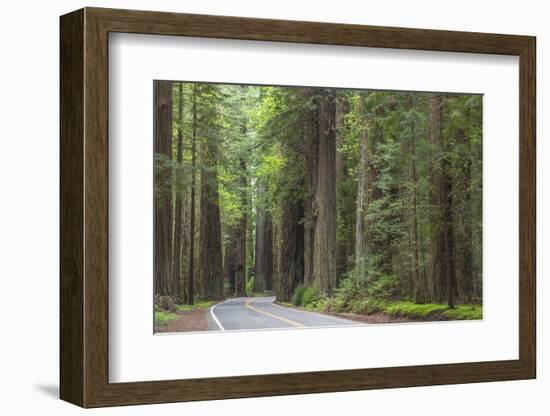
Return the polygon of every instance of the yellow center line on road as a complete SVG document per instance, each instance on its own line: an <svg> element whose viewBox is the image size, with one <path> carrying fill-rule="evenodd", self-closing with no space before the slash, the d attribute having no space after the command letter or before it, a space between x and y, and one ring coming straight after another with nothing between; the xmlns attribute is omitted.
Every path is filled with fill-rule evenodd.
<svg viewBox="0 0 550 416"><path fill-rule="evenodd" d="M287 323L293 326L298 327L306 327L306 325L304 325L298 322L272 314L270 313L257 308L251 305L251 301L247 301L245 305L248 308L254 311L265 315L270 317Z"/></svg>

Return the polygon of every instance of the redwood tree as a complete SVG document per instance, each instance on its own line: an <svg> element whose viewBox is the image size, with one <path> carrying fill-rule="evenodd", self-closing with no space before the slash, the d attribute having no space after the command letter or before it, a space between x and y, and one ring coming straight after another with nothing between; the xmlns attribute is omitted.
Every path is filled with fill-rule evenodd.
<svg viewBox="0 0 550 416"><path fill-rule="evenodd" d="M334 90L322 90L319 105L319 133L317 182L315 196L315 207L317 214L315 223L314 244L314 269L315 283L321 295L332 295L336 285L336 172L336 150L335 129L336 107Z"/></svg>
<svg viewBox="0 0 550 416"><path fill-rule="evenodd" d="M178 82L178 98L177 141L176 159L175 190L174 240L173 247L173 268L172 272L173 278L173 288L172 286L173 295L179 298L183 298L180 281L181 277L182 237L182 226L183 196L182 181L183 177L182 172L183 150L183 82Z"/></svg>
<svg viewBox="0 0 550 416"><path fill-rule="evenodd" d="M200 178L201 186L200 205L201 209L200 222L200 250L199 254L200 274L200 295L202 299L211 299L215 300L222 299L224 295L221 231L217 170L218 156L218 146L216 137L206 137L201 144L201 159Z"/></svg>
<svg viewBox="0 0 550 416"><path fill-rule="evenodd" d="M173 284L171 272L172 230L172 198L170 162L172 158L172 81L154 81L154 99L155 105L154 128L155 180L155 219L154 236L155 240L154 251L154 272L156 293L163 295L173 295Z"/></svg>

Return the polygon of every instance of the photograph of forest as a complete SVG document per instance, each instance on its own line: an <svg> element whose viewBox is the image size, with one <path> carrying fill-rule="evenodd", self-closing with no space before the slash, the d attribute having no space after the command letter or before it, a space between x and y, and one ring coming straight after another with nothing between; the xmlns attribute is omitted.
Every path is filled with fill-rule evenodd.
<svg viewBox="0 0 550 416"><path fill-rule="evenodd" d="M219 331L318 327L429 321L482 320L482 95L435 92L390 91L281 86L268 86L157 80L153 82L154 149L154 332Z"/></svg>

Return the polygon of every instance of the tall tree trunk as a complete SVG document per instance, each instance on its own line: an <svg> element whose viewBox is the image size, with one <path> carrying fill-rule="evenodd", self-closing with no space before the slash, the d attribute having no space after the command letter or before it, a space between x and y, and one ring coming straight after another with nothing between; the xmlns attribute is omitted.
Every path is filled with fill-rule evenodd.
<svg viewBox="0 0 550 416"><path fill-rule="evenodd" d="M217 137L207 135L201 143L200 184L201 188L200 203L200 249L199 254L201 299L207 299L218 300L224 298L224 291L221 234L221 228L217 171L218 155Z"/></svg>
<svg viewBox="0 0 550 416"><path fill-rule="evenodd" d="M335 96L334 91L324 90L319 105L319 151L316 196L315 200L317 215L315 224L314 245L314 267L315 283L321 295L332 295L336 285L336 176L335 172L336 152L335 129Z"/></svg>
<svg viewBox="0 0 550 416"><path fill-rule="evenodd" d="M359 272L360 276L366 276L367 268L367 230L366 217L368 205L367 206L368 186L368 151L369 145L368 122L364 108L363 111L363 127L360 139L360 158L358 167L356 215L355 228L355 269Z"/></svg>
<svg viewBox="0 0 550 416"><path fill-rule="evenodd" d="M303 205L302 201L293 201L284 200L282 206L280 233L281 245L279 257L279 265L278 282L276 294L277 300L286 302L291 300L293 292L297 286L303 283L304 263L304 241L303 212Z"/></svg>
<svg viewBox="0 0 550 416"><path fill-rule="evenodd" d="M416 303L425 303L425 294L426 286L419 271L419 248L418 225L418 208L417 210L418 201L416 161L415 141L414 138L411 146L412 158L412 181L413 185L412 200L412 268L414 287L414 298Z"/></svg>
<svg viewBox="0 0 550 416"><path fill-rule="evenodd" d="M337 240L337 280L347 272L348 258L350 254L349 231L350 226L348 222L349 214L345 203L346 199L346 195L341 184L345 183L346 177L344 166L343 140L344 132L344 115L346 111L345 99L343 95L337 96L336 107L335 133L336 147L336 162L335 162L337 189L337 223L338 231L337 236L343 236Z"/></svg>
<svg viewBox="0 0 550 416"><path fill-rule="evenodd" d="M407 231L408 239L408 253L407 257L408 261L408 274L407 289L407 293L412 293L414 297L414 283L415 283L414 279L412 253L412 246L411 227L408 227L408 233Z"/></svg>
<svg viewBox="0 0 550 416"><path fill-rule="evenodd" d="M195 214L195 208L196 198L195 194L196 188L196 135L197 123L196 110L197 112L196 102L197 94L196 89L196 85L193 85L193 109L192 146L191 152L192 162L192 168L191 197L190 220L189 247L189 263L187 285L188 283L187 292L187 300L190 305L194 305L195 281Z"/></svg>
<svg viewBox="0 0 550 416"><path fill-rule="evenodd" d="M220 212L219 205L218 183L216 171L217 159L217 146L213 138L208 138L201 146L201 186L200 207L201 211L200 222L200 254L199 252L201 299L209 299L218 300L224 298L222 255Z"/></svg>
<svg viewBox="0 0 550 416"><path fill-rule="evenodd" d="M445 280L447 301L449 308L454 308L455 273L454 246L453 210L453 185L452 178L449 171L450 163L447 157L443 157L442 173L443 183L442 195L443 217L444 258L446 275Z"/></svg>
<svg viewBox="0 0 550 416"><path fill-rule="evenodd" d="M173 280L173 295L178 298L182 298L181 282L181 267L182 227L183 196L182 181L183 140L183 82L178 82L178 114L177 137L177 153L176 157L177 167L175 178L176 178L175 191L175 208L174 231L173 272L172 270Z"/></svg>
<svg viewBox="0 0 550 416"><path fill-rule="evenodd" d="M272 224L274 225L272 229L273 235L272 243L273 251L273 261L272 288L276 293L276 295L278 294L280 282L280 268L281 260L280 256L281 250L281 241L280 237L281 233L281 226L280 222Z"/></svg>
<svg viewBox="0 0 550 416"><path fill-rule="evenodd" d="M240 190L242 211L238 229L239 230L238 247L238 257L237 272L235 282L235 296L240 297L246 296L246 260L247 252L246 248L247 232L247 198L246 189L247 185L246 170L246 162L242 157L239 162L240 170ZM243 125L241 128L241 134L245 134L246 130Z"/></svg>
<svg viewBox="0 0 550 416"><path fill-rule="evenodd" d="M451 150L451 144L449 138L442 137L442 145L443 155L441 163L441 180L440 203L442 214L442 222L441 222L443 242L443 259L445 274L441 276L441 286L445 287L447 301L449 308L454 308L454 296L456 280L455 271L455 252L454 235L453 212L453 181L451 173L451 163L449 154Z"/></svg>
<svg viewBox="0 0 550 416"><path fill-rule="evenodd" d="M314 250L315 226L317 215L315 208L315 198L317 183L319 140L319 130L318 126L319 118L317 105L312 108L306 110L306 120L304 126L304 165L305 187L304 210L304 284L309 286L314 284ZM312 90L308 88L304 92L305 98L312 101L313 97Z"/></svg>
<svg viewBox="0 0 550 416"><path fill-rule="evenodd" d="M231 295L235 294L235 288L236 278L239 260L239 227L236 225L232 225L227 232L229 237L225 247L224 264L224 273L225 279L228 285L228 290Z"/></svg>
<svg viewBox="0 0 550 416"><path fill-rule="evenodd" d="M256 219L256 233L255 256L254 291L259 292L272 289L273 256L272 249L272 241L273 237L272 232L271 216L262 205L266 189L265 183L259 183L257 193L257 197L259 204L256 209L257 214Z"/></svg>
<svg viewBox="0 0 550 416"><path fill-rule="evenodd" d="M411 158L412 194L412 269L414 288L414 299L416 303L425 303L426 299L426 284L419 270L419 248L418 225L418 183L417 172L416 149L416 128L414 118L411 122L411 139L410 146ZM414 106L413 97L411 96L410 101L411 110Z"/></svg>
<svg viewBox="0 0 550 416"><path fill-rule="evenodd" d="M419 230L420 235L419 236L420 240L419 243L419 247L422 259L422 277L424 284L424 298L425 296L424 302L428 302L432 299L428 290L428 284L429 286L427 267L426 256L426 252L423 234L421 226Z"/></svg>
<svg viewBox="0 0 550 416"><path fill-rule="evenodd" d="M473 219L471 183L472 179L471 141L469 137L465 137L467 149L467 158L464 167L464 176L466 184L466 188L465 209L463 213L465 219L464 230L465 235L464 258L464 274L466 278L466 285L467 301L470 301L472 297L475 297L475 285L473 245L473 236L472 223Z"/></svg>
<svg viewBox="0 0 550 416"><path fill-rule="evenodd" d="M168 186L171 178L171 174L168 169L160 172L155 169L155 189L165 189L155 199L155 229L154 264L155 292L161 295L172 295L171 263L172 239L172 212L171 193ZM172 160L172 82L166 81L154 81L155 110L154 125L154 154Z"/></svg>
<svg viewBox="0 0 550 416"><path fill-rule="evenodd" d="M182 216L182 242L180 259L181 257L181 278L181 290L183 303L188 303L189 301L188 285L187 281L188 277L189 261L188 255L190 239L190 196L186 189L186 193L183 201Z"/></svg>
<svg viewBox="0 0 550 416"><path fill-rule="evenodd" d="M463 197L459 204L455 204L455 215L460 221L461 227L459 252L461 261L460 264L460 279L457 275L457 283L459 298L464 301L469 301L473 294L474 281L473 266L473 244L471 198L471 150L470 141L465 132L465 128L460 128L456 133L456 143L464 148L463 158L460 164L461 183L460 190Z"/></svg>
<svg viewBox="0 0 550 416"><path fill-rule="evenodd" d="M446 284L441 285L446 277L446 263L444 259L445 246L443 228L442 195L442 174L441 167L442 125L441 120L442 100L440 95L434 94L430 99L430 114L429 135L432 155L430 165L430 196L432 211L430 218L431 248L431 263L430 284L431 292L430 297L438 301L442 301L444 297Z"/></svg>
<svg viewBox="0 0 550 416"><path fill-rule="evenodd" d="M265 251L265 290L269 291L273 290L274 286L273 281L274 267L274 263L273 240L274 240L272 219L270 213L267 212L265 215L265 230L264 234L265 246L264 253Z"/></svg>

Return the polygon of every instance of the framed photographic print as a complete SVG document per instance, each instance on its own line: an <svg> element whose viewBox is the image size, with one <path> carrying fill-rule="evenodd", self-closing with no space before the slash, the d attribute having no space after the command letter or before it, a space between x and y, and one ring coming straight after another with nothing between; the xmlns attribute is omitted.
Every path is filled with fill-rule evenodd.
<svg viewBox="0 0 550 416"><path fill-rule="evenodd" d="M61 399L85 407L154 403L522 379L536 377L535 291L535 37L90 8L61 16Z"/></svg>

